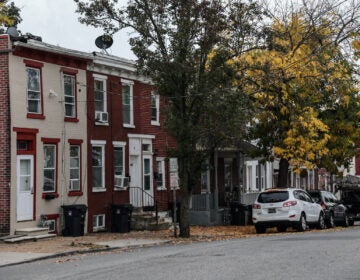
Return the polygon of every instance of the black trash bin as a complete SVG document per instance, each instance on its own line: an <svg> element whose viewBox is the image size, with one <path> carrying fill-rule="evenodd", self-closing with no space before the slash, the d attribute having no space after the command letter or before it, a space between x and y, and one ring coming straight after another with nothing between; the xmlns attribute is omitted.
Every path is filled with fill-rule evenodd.
<svg viewBox="0 0 360 280"><path fill-rule="evenodd" d="M133 208L131 204L112 204L111 208L112 212L112 222L111 231L114 232L122 233L126 233L130 231L131 218L132 210Z"/></svg>
<svg viewBox="0 0 360 280"><path fill-rule="evenodd" d="M62 206L64 215L65 227L62 231L62 235L65 236L72 236L74 237L79 236L84 236L85 217L87 209L87 206L82 204L76 204L74 205L64 205Z"/></svg>
<svg viewBox="0 0 360 280"><path fill-rule="evenodd" d="M248 206L244 204L238 203L232 203L231 206L231 224L234 225L245 225L247 224L248 216Z"/></svg>

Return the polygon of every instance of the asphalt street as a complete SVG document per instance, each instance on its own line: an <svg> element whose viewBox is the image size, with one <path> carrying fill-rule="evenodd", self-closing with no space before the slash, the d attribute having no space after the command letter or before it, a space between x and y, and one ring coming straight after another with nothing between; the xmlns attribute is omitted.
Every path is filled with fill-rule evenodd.
<svg viewBox="0 0 360 280"><path fill-rule="evenodd" d="M43 280L48 279L68 279L77 280L106 279L163 280L174 279L178 280L199 279L213 280L224 279L233 279L250 280L264 279L269 280L278 279L343 279L348 280L360 279L360 227L352 227L347 229L340 228L336 231L323 231L299 233L287 233L279 235L264 235L257 237L215 242L180 245L165 245L148 248L142 248L126 251L115 251L65 257L45 260L32 263L0 268L0 280L31 279Z"/></svg>

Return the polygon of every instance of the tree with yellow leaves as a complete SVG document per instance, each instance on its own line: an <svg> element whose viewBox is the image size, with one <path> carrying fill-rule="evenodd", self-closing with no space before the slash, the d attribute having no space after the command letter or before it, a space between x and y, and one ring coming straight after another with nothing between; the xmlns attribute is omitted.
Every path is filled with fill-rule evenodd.
<svg viewBox="0 0 360 280"><path fill-rule="evenodd" d="M6 31L5 28L11 26L15 26L22 21L20 15L20 10L19 8L15 6L14 2L8 3L7 4L8 0L0 0L0 34L4 33Z"/></svg>
<svg viewBox="0 0 360 280"><path fill-rule="evenodd" d="M355 153L354 145L358 145L360 133L358 125L360 112L357 82L355 78L356 66L353 60L356 43L359 12L359 3L346 6L346 1L326 1L326 5L321 1L308 1L288 6L281 18L270 12L272 19L267 36L267 48L263 50L255 50L230 61L238 65L239 72L237 84L242 85L253 100L254 117L249 137L257 140L260 153L270 159L277 158L281 160L277 187L288 187L287 176L290 165L298 173L301 168L324 167L334 173L342 166L348 167Z"/></svg>

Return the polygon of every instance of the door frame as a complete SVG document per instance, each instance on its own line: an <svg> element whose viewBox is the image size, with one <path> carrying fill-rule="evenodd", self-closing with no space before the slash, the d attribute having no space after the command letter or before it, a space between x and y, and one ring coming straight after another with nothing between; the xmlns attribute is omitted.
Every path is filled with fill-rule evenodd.
<svg viewBox="0 0 360 280"><path fill-rule="evenodd" d="M17 155L16 165L17 169L17 174L16 178L17 182L16 187L17 198L16 203L16 221L23 221L34 220L35 206L35 176L34 169L35 171L34 161L35 163L34 155ZM21 173L20 164L20 160L30 160L30 173L31 179L29 192L27 192L28 196L28 201L22 201L25 191L22 195L20 188L20 171ZM26 205L25 216L23 213L23 208L24 207L20 207Z"/></svg>

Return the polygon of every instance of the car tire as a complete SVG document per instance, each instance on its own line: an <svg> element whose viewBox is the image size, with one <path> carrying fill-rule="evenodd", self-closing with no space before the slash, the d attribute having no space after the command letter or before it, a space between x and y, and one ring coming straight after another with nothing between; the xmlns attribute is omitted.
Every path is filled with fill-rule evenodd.
<svg viewBox="0 0 360 280"><path fill-rule="evenodd" d="M278 232L285 232L287 229L287 227L283 226L278 226L277 229Z"/></svg>
<svg viewBox="0 0 360 280"><path fill-rule="evenodd" d="M349 218L347 213L344 214L343 227L348 227L350 224Z"/></svg>
<svg viewBox="0 0 360 280"><path fill-rule="evenodd" d="M297 228L299 232L302 232L306 230L307 226L307 224L305 214L302 213L300 219L298 223L298 228Z"/></svg>
<svg viewBox="0 0 360 280"><path fill-rule="evenodd" d="M266 228L262 226L258 225L255 225L256 233L258 234L262 234L266 232Z"/></svg>
<svg viewBox="0 0 360 280"><path fill-rule="evenodd" d="M317 226L318 229L325 229L326 225L325 224L324 214L322 213L320 213Z"/></svg>
<svg viewBox="0 0 360 280"><path fill-rule="evenodd" d="M354 226L354 220L350 220L349 218L349 226Z"/></svg>
<svg viewBox="0 0 360 280"><path fill-rule="evenodd" d="M329 228L334 228L335 226L334 218L334 214L332 213L329 214L329 219L326 226Z"/></svg>

